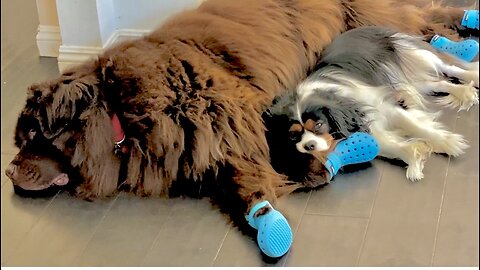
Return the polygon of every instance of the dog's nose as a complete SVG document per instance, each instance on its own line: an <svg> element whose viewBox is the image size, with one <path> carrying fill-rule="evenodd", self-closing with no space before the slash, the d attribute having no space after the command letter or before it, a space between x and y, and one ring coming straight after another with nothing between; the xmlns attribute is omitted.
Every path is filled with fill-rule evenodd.
<svg viewBox="0 0 480 270"><path fill-rule="evenodd" d="M7 167L5 171L5 173L10 179L14 179L15 174L17 167L17 166L11 163L7 166Z"/></svg>
<svg viewBox="0 0 480 270"><path fill-rule="evenodd" d="M310 151L314 150L316 146L316 142L312 140L304 144L304 149L308 151Z"/></svg>

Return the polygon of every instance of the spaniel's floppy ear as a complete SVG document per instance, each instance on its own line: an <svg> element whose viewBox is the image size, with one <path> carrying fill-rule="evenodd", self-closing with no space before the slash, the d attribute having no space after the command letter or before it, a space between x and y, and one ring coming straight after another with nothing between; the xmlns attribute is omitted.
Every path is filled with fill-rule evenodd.
<svg viewBox="0 0 480 270"><path fill-rule="evenodd" d="M274 116L270 109L265 110L262 114L262 118L265 124L267 124L271 121Z"/></svg>
<svg viewBox="0 0 480 270"><path fill-rule="evenodd" d="M345 138L349 136L353 133L358 131L367 132L369 131L368 123L365 121L365 117L364 112L358 103L352 100L345 99L340 102L334 102L322 108L322 112L327 118L330 129L329 133L336 139Z"/></svg>
<svg viewBox="0 0 480 270"><path fill-rule="evenodd" d="M80 115L89 107L96 103L98 92L97 84L98 80L94 75L90 74L77 78L72 78L72 76L63 76L60 80L40 85L33 85L30 89L30 94L27 103L40 123L40 127L44 136L51 139L61 132L67 125L80 118Z"/></svg>
<svg viewBox="0 0 480 270"><path fill-rule="evenodd" d="M287 131L289 127L289 121L290 117L288 113L287 115L287 110L274 110L273 111L271 107L267 109L262 113L262 118L266 128L267 134L268 135L273 132L273 133L277 133L283 131Z"/></svg>

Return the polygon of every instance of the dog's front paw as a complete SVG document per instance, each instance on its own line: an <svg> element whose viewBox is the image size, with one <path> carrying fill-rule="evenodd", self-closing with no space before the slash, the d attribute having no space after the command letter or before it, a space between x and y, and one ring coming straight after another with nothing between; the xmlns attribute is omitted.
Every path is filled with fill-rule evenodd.
<svg viewBox="0 0 480 270"><path fill-rule="evenodd" d="M74 189L71 193L72 193L72 195L78 198L91 202L98 198L98 196L97 196L91 192L91 188L87 185L83 184Z"/></svg>
<svg viewBox="0 0 480 270"><path fill-rule="evenodd" d="M444 153L450 156L456 157L464 153L467 148L469 147L468 143L464 138L462 135L448 132L446 135L444 135L440 145L442 146L438 149L433 149L438 153Z"/></svg>
<svg viewBox="0 0 480 270"><path fill-rule="evenodd" d="M330 178L327 174L329 173L325 171L319 174L317 173L309 173L302 182L302 185L307 188L315 188L320 187L326 185L330 183Z"/></svg>
<svg viewBox="0 0 480 270"><path fill-rule="evenodd" d="M459 111L463 110L467 110L467 111L473 106L479 104L478 90L474 87L474 83L472 80L469 84L464 86L464 90L463 93L459 99L460 99L460 106Z"/></svg>
<svg viewBox="0 0 480 270"><path fill-rule="evenodd" d="M458 108L458 111L469 110L473 106L479 103L478 90L474 87L474 83L472 80L469 84L461 85L457 85L451 89L452 92L446 96L438 97L435 102L440 105L445 107Z"/></svg>
<svg viewBox="0 0 480 270"><path fill-rule="evenodd" d="M430 155L432 151L432 147L423 140L417 140L409 142L409 147L410 157L407 162L408 164L406 175L407 179L413 182L423 179L424 177L423 171L426 160Z"/></svg>
<svg viewBox="0 0 480 270"><path fill-rule="evenodd" d="M423 166L422 164L421 169L419 166L415 166L409 165L407 168L406 175L407 179L413 182L419 181L420 180L424 178L423 170Z"/></svg>

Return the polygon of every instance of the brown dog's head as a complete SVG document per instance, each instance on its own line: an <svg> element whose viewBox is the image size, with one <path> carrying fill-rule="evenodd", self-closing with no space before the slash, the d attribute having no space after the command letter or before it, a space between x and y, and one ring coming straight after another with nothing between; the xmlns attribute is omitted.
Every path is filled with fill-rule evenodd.
<svg viewBox="0 0 480 270"><path fill-rule="evenodd" d="M62 152L52 146L50 142L43 136L39 132L40 128L36 119L22 115L18 120L16 136L16 143L20 150L13 160L5 170L6 175L11 179L14 185L26 190L42 190L50 187L53 185L64 186L68 184L68 175L64 173L65 167L61 162L65 158ZM28 127L30 130L26 130L22 127ZM38 128L33 128L35 126Z"/></svg>
<svg viewBox="0 0 480 270"><path fill-rule="evenodd" d="M20 150L5 172L16 188L33 191L46 189L53 186L70 187L75 186L90 177L89 170L94 166L101 166L101 159L115 160L112 150L112 130L107 106L98 90L101 83L95 71L95 62L79 67L73 72L66 73L59 78L46 83L34 84L29 88L26 104L18 119L15 134L15 144ZM87 156L94 161L87 161Z"/></svg>

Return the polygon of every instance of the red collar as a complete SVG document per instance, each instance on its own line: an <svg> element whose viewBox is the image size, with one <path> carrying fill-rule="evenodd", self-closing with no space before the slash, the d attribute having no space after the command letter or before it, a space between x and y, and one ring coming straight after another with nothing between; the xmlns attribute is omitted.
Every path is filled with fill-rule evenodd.
<svg viewBox="0 0 480 270"><path fill-rule="evenodd" d="M115 134L114 138L115 142L117 145L122 143L125 139L125 135L117 115L114 113L111 120Z"/></svg>
<svg viewBox="0 0 480 270"><path fill-rule="evenodd" d="M119 154L120 152L125 153L127 152L127 148L122 145L126 137L119 120L117 114L114 113L111 119L113 127L115 133L114 138L115 141L114 150L116 154Z"/></svg>

